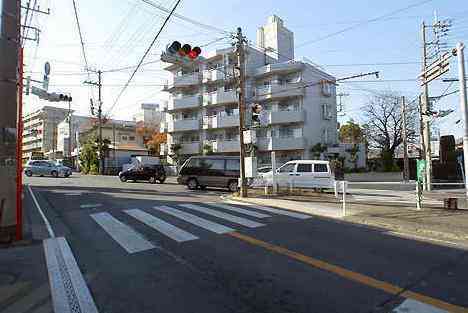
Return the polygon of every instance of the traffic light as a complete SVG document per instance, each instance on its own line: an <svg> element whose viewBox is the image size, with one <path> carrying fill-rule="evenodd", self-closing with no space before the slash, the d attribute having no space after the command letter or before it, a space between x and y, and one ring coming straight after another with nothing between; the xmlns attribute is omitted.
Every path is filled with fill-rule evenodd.
<svg viewBox="0 0 468 313"><path fill-rule="evenodd" d="M252 107L252 124L255 124L259 125L261 123L260 119L260 115L262 110L262 106L259 104L253 104Z"/></svg>
<svg viewBox="0 0 468 313"><path fill-rule="evenodd" d="M200 55L202 51L200 47L193 47L189 44L181 44L178 40L171 43L173 44L168 45L165 52L161 53L161 60L168 63L184 63L188 65L191 62L197 59Z"/></svg>
<svg viewBox="0 0 468 313"><path fill-rule="evenodd" d="M72 102L72 97L64 94L59 94L59 100L62 101L68 102Z"/></svg>

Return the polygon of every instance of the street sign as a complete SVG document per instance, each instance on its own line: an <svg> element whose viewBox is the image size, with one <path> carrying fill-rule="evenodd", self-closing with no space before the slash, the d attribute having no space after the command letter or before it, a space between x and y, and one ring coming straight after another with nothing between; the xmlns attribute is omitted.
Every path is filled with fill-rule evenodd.
<svg viewBox="0 0 468 313"><path fill-rule="evenodd" d="M445 54L441 56L438 60L434 62L430 65L420 74L421 84L422 85L428 84L430 82L436 79L445 73L449 71L449 61L452 56L452 52L446 52Z"/></svg>
<svg viewBox="0 0 468 313"><path fill-rule="evenodd" d="M44 66L44 72L46 76L50 75L50 73L51 67L49 62L46 62Z"/></svg>

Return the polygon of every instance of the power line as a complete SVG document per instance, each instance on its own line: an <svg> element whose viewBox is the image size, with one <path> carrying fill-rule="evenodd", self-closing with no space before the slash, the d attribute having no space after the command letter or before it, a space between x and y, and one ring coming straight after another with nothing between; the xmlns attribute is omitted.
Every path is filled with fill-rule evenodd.
<svg viewBox="0 0 468 313"><path fill-rule="evenodd" d="M177 1L173 8L169 14L166 18L150 45L145 52L137 66L133 72L125 85L119 94L111 107L108 111L106 115L107 115L111 112L118 102L120 98L125 91L137 72L146 57L158 38L160 34L168 22L170 18L174 13L174 12L178 6L180 4L181 0L177 0Z"/></svg>
<svg viewBox="0 0 468 313"><path fill-rule="evenodd" d="M207 24L202 23L179 14L175 13L174 17L178 18L184 21L205 29L209 30L213 30L224 34L229 34L231 33L227 31ZM166 13L170 13L169 9L166 8L151 1L147 0L140 0L147 4L162 11Z"/></svg>
<svg viewBox="0 0 468 313"><path fill-rule="evenodd" d="M391 12L377 17L375 18L369 19L351 26L347 27L335 32L304 42L302 43L295 47L298 48L332 37L365 25L387 18L391 16L407 10L415 7L434 1L432 0L425 0L419 2Z"/></svg>
<svg viewBox="0 0 468 313"><path fill-rule="evenodd" d="M85 69L89 72L87 56L86 55L85 46L82 33L80 24L75 0L72 0L73 4L75 19L76 19L76 23L80 39L80 41L82 49L83 57L85 64Z"/></svg>

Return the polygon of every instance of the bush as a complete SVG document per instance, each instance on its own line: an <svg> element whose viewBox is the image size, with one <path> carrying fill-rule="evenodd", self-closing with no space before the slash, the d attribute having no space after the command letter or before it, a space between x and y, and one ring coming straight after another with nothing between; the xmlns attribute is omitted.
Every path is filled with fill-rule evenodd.
<svg viewBox="0 0 468 313"><path fill-rule="evenodd" d="M93 163L94 164L91 164L89 172L90 174L95 175L99 174L99 166L97 164Z"/></svg>

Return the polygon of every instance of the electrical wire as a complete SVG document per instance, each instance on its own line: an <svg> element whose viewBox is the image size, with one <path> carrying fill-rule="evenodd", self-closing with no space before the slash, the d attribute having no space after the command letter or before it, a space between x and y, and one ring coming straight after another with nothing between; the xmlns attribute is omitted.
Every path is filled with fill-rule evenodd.
<svg viewBox="0 0 468 313"><path fill-rule="evenodd" d="M173 8L168 15L157 33L153 40L145 52L137 66L134 70L127 82L124 86L111 107L108 111L106 115L110 115L109 114L117 104L123 94L139 69L153 46L161 33L168 22L170 18L174 13L179 4L180 4L181 0L177 0Z"/></svg>
<svg viewBox="0 0 468 313"><path fill-rule="evenodd" d="M213 30L220 33L226 34L230 34L231 33L227 31L207 24L202 23L184 16L176 13L175 12L174 17L175 17L189 23L208 30ZM170 13L170 10L149 0L140 0L147 4L166 13Z"/></svg>
<svg viewBox="0 0 468 313"><path fill-rule="evenodd" d="M84 42L81 28L78 16L78 14L75 0L72 0L73 4L75 19L76 19L76 23L80 39L80 43L81 43L83 57L85 65L85 70L89 71L88 65L88 61L87 59L85 46Z"/></svg>
<svg viewBox="0 0 468 313"><path fill-rule="evenodd" d="M408 6L398 9L386 14L370 19L364 21L351 26L347 27L335 32L304 42L296 46L296 48L300 48L305 46L311 44L324 40L354 29L374 22L384 19L399 13L418 6L434 1L435 0L424 0Z"/></svg>

